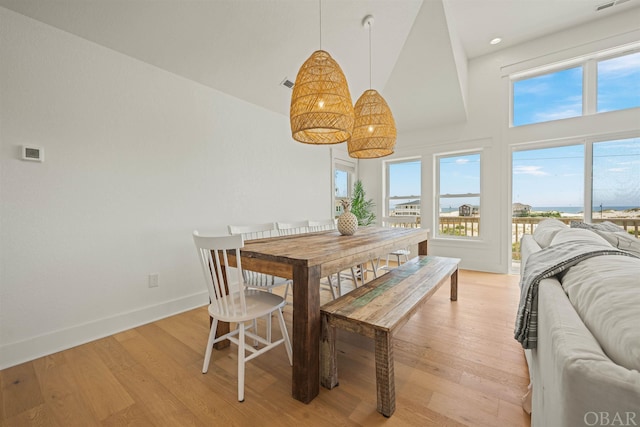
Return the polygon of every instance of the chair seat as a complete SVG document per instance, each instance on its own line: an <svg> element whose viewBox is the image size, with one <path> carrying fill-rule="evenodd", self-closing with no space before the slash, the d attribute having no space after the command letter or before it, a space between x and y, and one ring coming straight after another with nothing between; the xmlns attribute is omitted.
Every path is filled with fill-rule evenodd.
<svg viewBox="0 0 640 427"><path fill-rule="evenodd" d="M398 249L388 253L391 255L400 256L407 256L411 253L410 252L409 250L402 249Z"/></svg>
<svg viewBox="0 0 640 427"><path fill-rule="evenodd" d="M210 304L208 310L210 315L222 321L239 322L250 320L268 315L278 308L282 308L286 303L283 297L276 294L254 290L245 290L245 296L246 312L239 315L241 307L239 294L232 294L224 296L220 301L221 304ZM235 306L239 312L234 313L231 309L228 313L220 312L219 305Z"/></svg>

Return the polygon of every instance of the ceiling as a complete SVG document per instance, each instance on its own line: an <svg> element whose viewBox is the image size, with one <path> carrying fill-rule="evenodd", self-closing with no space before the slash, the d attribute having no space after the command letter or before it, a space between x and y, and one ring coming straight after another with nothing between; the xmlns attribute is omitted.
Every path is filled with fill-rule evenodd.
<svg viewBox="0 0 640 427"><path fill-rule="evenodd" d="M608 0L321 0L214 0L0 0L2 6L114 50L265 108L288 116L291 91L280 84L286 78L294 82L299 67L314 50L321 48L328 51L341 66L348 80L353 102L369 87L369 32L362 24L363 17L370 14L374 16L371 38L372 49L371 86L380 91L390 105L400 131L464 121L467 115L458 69L467 60L570 27L631 9L639 11L640 0L617 0L617 4L598 12L595 8ZM504 40L493 47L489 41L498 36Z"/></svg>

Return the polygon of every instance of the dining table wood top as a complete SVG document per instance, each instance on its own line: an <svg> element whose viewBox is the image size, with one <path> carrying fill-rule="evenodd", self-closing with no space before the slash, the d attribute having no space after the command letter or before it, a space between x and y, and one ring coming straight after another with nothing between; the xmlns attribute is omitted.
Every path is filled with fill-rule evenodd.
<svg viewBox="0 0 640 427"><path fill-rule="evenodd" d="M268 261L280 263L310 267L325 264L338 259L355 258L359 260L355 263L368 261L374 257L366 257L367 252L378 253L382 252L386 255L386 250L392 251L398 248L420 243L428 239L429 230L420 228L395 228L369 226L359 228L355 234L350 236L341 235L338 230L324 231L252 240L245 241L241 252L244 268L251 269L246 263L246 259ZM365 258L361 259L364 252Z"/></svg>
<svg viewBox="0 0 640 427"><path fill-rule="evenodd" d="M318 395L320 386L319 382L320 308L320 279L347 269L351 267L384 257L393 250L417 244L419 255L427 255L427 241L430 230L419 228L393 228L369 226L359 228L353 236L342 235L336 230L315 232L245 241L240 251L242 268L292 279L293 283L293 328L292 345L293 349L292 392L293 397L307 404Z"/></svg>

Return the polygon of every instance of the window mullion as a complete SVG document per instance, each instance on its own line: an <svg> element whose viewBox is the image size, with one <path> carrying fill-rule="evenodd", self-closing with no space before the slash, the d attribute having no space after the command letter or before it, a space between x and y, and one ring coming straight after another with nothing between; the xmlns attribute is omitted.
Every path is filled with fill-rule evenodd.
<svg viewBox="0 0 640 427"><path fill-rule="evenodd" d="M583 71L583 115L591 115L597 113L597 61L594 59L590 59L584 64Z"/></svg>

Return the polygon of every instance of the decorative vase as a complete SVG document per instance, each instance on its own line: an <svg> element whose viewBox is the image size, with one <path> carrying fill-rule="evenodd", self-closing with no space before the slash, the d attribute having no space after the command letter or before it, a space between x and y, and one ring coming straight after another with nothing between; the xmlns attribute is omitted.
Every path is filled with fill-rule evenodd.
<svg viewBox="0 0 640 427"><path fill-rule="evenodd" d="M351 212L351 201L347 199L344 199L341 201L344 211L338 218L337 223L337 228L339 232L343 235L349 236L354 234L357 230L358 226L358 220L356 216Z"/></svg>

